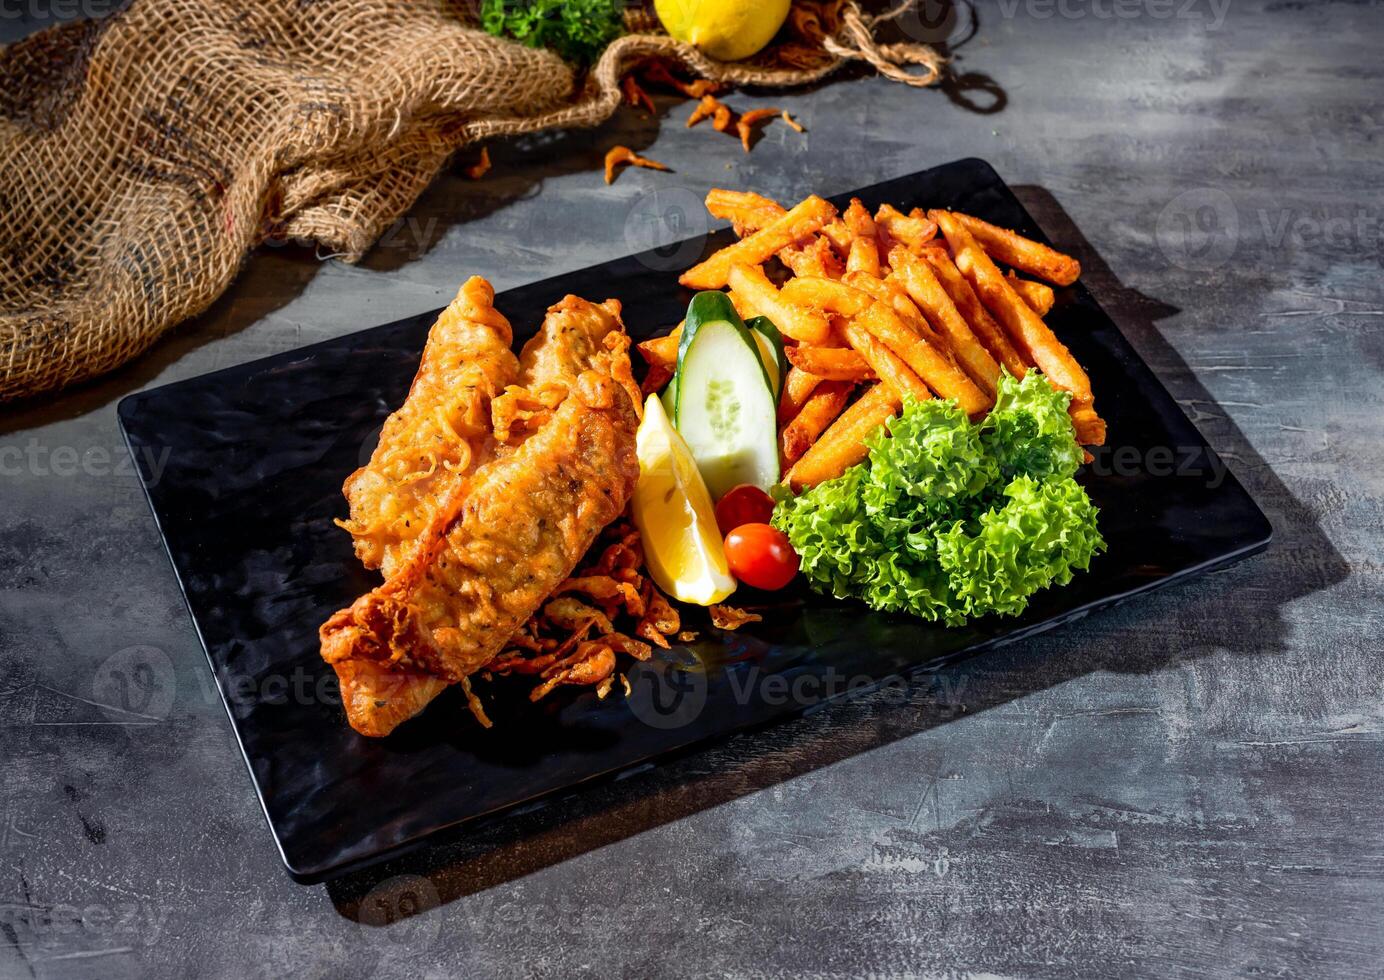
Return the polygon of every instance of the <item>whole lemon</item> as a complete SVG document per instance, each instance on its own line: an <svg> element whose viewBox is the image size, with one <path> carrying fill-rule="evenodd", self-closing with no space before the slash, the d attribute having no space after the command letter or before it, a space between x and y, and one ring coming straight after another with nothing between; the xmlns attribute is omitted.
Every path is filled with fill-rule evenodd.
<svg viewBox="0 0 1384 980"><path fill-rule="evenodd" d="M655 9L664 27L672 37L692 44L708 56L721 61L735 61L750 57L768 44L787 18L791 0L765 0L761 2L737 2L733 0L655 0Z"/></svg>

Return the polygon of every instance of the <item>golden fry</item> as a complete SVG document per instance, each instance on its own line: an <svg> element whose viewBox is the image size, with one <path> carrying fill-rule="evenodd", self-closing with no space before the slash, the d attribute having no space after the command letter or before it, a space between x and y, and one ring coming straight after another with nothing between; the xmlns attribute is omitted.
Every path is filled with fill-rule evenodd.
<svg viewBox="0 0 1384 980"><path fill-rule="evenodd" d="M852 238L846 266L847 272L858 272L877 277L880 273L880 258L875 223L859 198L853 198L843 216Z"/></svg>
<svg viewBox="0 0 1384 980"><path fill-rule="evenodd" d="M793 118L787 110L782 110L781 117L788 126L800 134L805 132L805 127Z"/></svg>
<svg viewBox="0 0 1384 980"><path fill-rule="evenodd" d="M909 394L920 401L931 397L931 392L906 361L881 340L857 318L845 321L842 325L842 331L850 345L862 355L883 383L890 385L901 394ZM887 311L886 307L876 301L875 305Z"/></svg>
<svg viewBox="0 0 1384 980"><path fill-rule="evenodd" d="M937 231L937 225L920 213L905 215L889 204L882 204L874 216L875 223L896 241L914 249L918 248L935 238Z"/></svg>
<svg viewBox="0 0 1384 980"><path fill-rule="evenodd" d="M949 212L934 211L929 214L939 225L956 257L957 268L970 280L981 300L1006 329L1021 351L1026 351L1032 361L1055 386L1071 392L1073 398L1070 409L1074 417L1083 409L1093 409L1093 398L1089 378L1066 347L1043 321L1014 291L962 222ZM1088 423L1085 427L1088 437L1104 427Z"/></svg>
<svg viewBox="0 0 1384 980"><path fill-rule="evenodd" d="M678 349L683 325L679 323L669 334L640 342L636 347L649 366L662 366L671 368L676 365Z"/></svg>
<svg viewBox="0 0 1384 980"><path fill-rule="evenodd" d="M977 338L927 263L897 244L890 254L889 261L897 281L947 340L956 361L991 400L996 393L1000 370L998 363Z"/></svg>
<svg viewBox="0 0 1384 980"><path fill-rule="evenodd" d="M1080 276L1080 266L1077 260L1042 244L974 217L957 212L946 212L954 217L989 255L1019 270L1053 283L1064 286L1072 284ZM941 226L935 210L928 215Z"/></svg>
<svg viewBox="0 0 1384 980"><path fill-rule="evenodd" d="M1055 302L1055 292L1049 285L1032 280L1023 279L1015 275L1012 270L1005 276L1014 290L1040 317L1046 315L1051 309Z"/></svg>
<svg viewBox="0 0 1384 980"><path fill-rule="evenodd" d="M786 302L846 316L854 316L866 310L873 301L871 295L841 281L812 276L798 276L786 282L780 293Z"/></svg>
<svg viewBox="0 0 1384 980"><path fill-rule="evenodd" d="M935 347L951 356L950 346L944 337L938 334L928 322L918 307L891 274L890 279L883 280L860 273L849 273L844 280L848 285L870 294L875 299L888 303L907 325Z"/></svg>
<svg viewBox="0 0 1384 980"><path fill-rule="evenodd" d="M863 440L900 411L901 400L896 390L886 383L879 383L867 390L856 402L845 409L787 473L785 481L796 493L841 475L847 468L863 460L868 452Z"/></svg>
<svg viewBox="0 0 1384 980"><path fill-rule="evenodd" d="M796 417L783 428L781 435L780 450L785 466L789 466L802 456L841 412L848 400L854 384L848 381L822 381Z"/></svg>
<svg viewBox="0 0 1384 980"><path fill-rule="evenodd" d="M729 279L733 300L750 307L748 311L741 311L742 318L746 312L768 317L782 333L802 343L821 344L830 337L830 324L823 315L796 305L783 299L779 291L768 279L759 266L737 263L730 268Z"/></svg>
<svg viewBox="0 0 1384 980"><path fill-rule="evenodd" d="M908 327L890 306L876 300L871 307L853 321L855 325L864 327L892 350L940 397L954 399L969 416L987 410L993 403L993 398L977 387L959 366Z"/></svg>
<svg viewBox="0 0 1384 980"><path fill-rule="evenodd" d="M778 253L778 258L797 276L836 279L844 273L844 266L827 239L819 234L809 237L806 243L787 247Z"/></svg>
<svg viewBox="0 0 1384 980"><path fill-rule="evenodd" d="M940 249L922 249L922 255L965 320L993 357L1016 378L1022 379L1027 372L1029 366L1002 328L983 306L966 277L962 275L946 252Z"/></svg>
<svg viewBox="0 0 1384 980"><path fill-rule="evenodd" d="M847 348L811 347L801 345L786 349L787 359L795 367L824 380L857 382L876 379L869 365L857 351Z"/></svg>
<svg viewBox="0 0 1384 980"><path fill-rule="evenodd" d="M744 192L713 188L708 193L705 200L705 207L712 216L732 222L742 236L750 231L755 230L785 213L781 205L771 199L752 192Z"/></svg>
<svg viewBox="0 0 1384 980"><path fill-rule="evenodd" d="M838 218L825 224L822 229L822 233L842 258L848 255L852 239L851 232L842 219Z"/></svg>
<svg viewBox="0 0 1384 980"><path fill-rule="evenodd" d="M800 412L815 389L822 379L818 376L806 372L796 367L790 367L786 376L778 408L778 421L781 425L791 421Z"/></svg>
<svg viewBox="0 0 1384 980"><path fill-rule="evenodd" d="M721 289L728 283L731 266L738 263L757 265L767 260L780 250L817 231L834 218L836 212L830 203L818 196L812 195L766 225L743 239L718 251L707 259L685 272L680 278L680 284L695 289Z"/></svg>
<svg viewBox="0 0 1384 980"><path fill-rule="evenodd" d="M1078 443L1082 445L1103 445L1106 438L1106 423L1095 411L1093 407L1080 407L1070 412L1075 430Z"/></svg>

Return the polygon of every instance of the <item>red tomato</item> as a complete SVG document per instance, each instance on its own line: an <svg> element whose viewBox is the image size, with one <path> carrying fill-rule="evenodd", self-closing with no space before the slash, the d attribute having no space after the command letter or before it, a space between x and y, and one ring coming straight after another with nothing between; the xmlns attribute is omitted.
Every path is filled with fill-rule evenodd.
<svg viewBox="0 0 1384 980"><path fill-rule="evenodd" d="M727 491L715 506L715 516L720 530L724 536L742 525L758 523L768 523L774 508L774 502L762 489L750 484L740 484Z"/></svg>
<svg viewBox="0 0 1384 980"><path fill-rule="evenodd" d="M799 567L799 557L793 549L786 534L766 523L749 523L735 528L725 538L725 552L731 572L740 581L757 588L768 590L777 590L787 585L795 576Z"/></svg>

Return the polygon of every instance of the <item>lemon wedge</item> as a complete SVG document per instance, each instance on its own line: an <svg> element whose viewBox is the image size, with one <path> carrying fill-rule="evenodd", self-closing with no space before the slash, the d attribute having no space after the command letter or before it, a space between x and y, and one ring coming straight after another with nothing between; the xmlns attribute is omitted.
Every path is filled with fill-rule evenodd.
<svg viewBox="0 0 1384 980"><path fill-rule="evenodd" d="M642 538L648 571L660 588L679 601L707 606L723 600L733 592L737 583L730 573L710 496L687 445L673 427L658 396L650 394L635 442L640 472L633 499L633 518Z"/></svg>
<svg viewBox="0 0 1384 980"><path fill-rule="evenodd" d="M655 0L656 13L665 28L672 37L692 44L710 57L723 61L734 61L747 58L758 52L772 39L784 22L790 9L790 0L765 0L761 2L744 2L740 0Z"/></svg>

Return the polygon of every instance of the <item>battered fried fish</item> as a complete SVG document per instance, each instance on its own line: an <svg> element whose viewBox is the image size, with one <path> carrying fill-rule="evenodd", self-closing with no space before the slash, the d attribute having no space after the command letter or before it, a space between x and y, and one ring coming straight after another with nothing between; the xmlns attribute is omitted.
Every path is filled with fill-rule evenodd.
<svg viewBox="0 0 1384 980"><path fill-rule="evenodd" d="M464 477L495 454L491 423L491 401L519 378L520 363L511 350L512 330L508 320L493 307L493 289L483 278L472 276L431 328L418 370L404 404L387 418L370 461L348 477L342 489L350 504L350 520L339 523L353 535L356 555L367 568L380 568L388 579L408 557L439 503Z"/></svg>
<svg viewBox="0 0 1384 980"><path fill-rule="evenodd" d="M612 364L624 351L599 358L596 368L582 374L551 420L513 452L481 466L437 513L412 558L389 581L330 618L320 630L323 659L332 664L349 659L371 660L459 682L487 664L534 611L571 572L599 532L623 511L639 474L634 442L638 420L635 400Z"/></svg>
<svg viewBox="0 0 1384 980"><path fill-rule="evenodd" d="M518 385L509 385L503 394L496 394L495 382L505 377L501 370L484 373L488 383L481 388L499 427L504 425L503 439L477 439L469 467L445 467L445 477L427 476L429 493L408 495L416 514L427 519L412 518L383 549L387 568L399 569L390 559L408 553L442 507L454 508L472 492L465 478L482 463L517 451L528 433L510 431L513 420L506 409L531 400L557 406L581 376L600 361L613 379L633 391L618 301L597 305L570 295L550 309L539 334L528 342L519 360ZM395 663L356 656L348 652L334 661L348 718L357 732L380 737L419 712L448 685L442 678ZM508 367L495 353L491 338L475 331L464 333L452 329L439 338L438 333L448 318L445 312L428 343L431 352L434 342L462 344L463 348L433 357L438 364L464 356L467 349L475 350L493 366ZM374 502L392 499L385 481L368 475L375 483L362 483L362 475L376 465L375 461L347 481L348 497L352 492L352 518L375 517ZM480 293L472 286L472 303L463 311L470 320L493 323L498 313L486 318L475 299ZM380 444L386 445L386 436L408 438L410 427L386 425ZM408 399L431 398L430 389L415 383ZM396 415L418 418L421 413L407 402ZM408 459L407 445L392 446L393 457ZM327 627L323 626L323 650L326 657ZM370 494L358 492L368 486Z"/></svg>

